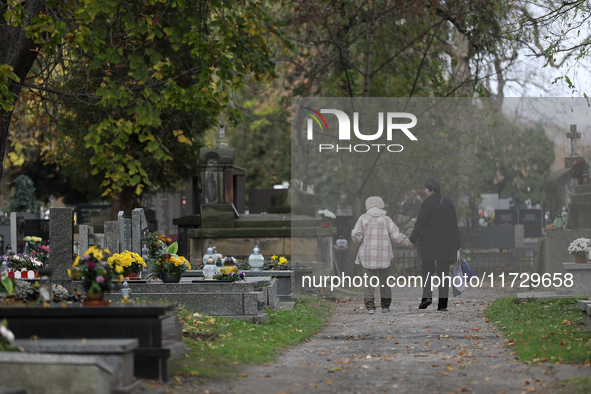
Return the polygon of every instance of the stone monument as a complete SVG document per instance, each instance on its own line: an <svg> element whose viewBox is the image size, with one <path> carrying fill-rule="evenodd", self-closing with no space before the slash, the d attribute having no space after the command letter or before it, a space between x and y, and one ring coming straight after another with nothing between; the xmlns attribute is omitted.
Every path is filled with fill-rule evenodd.
<svg viewBox="0 0 591 394"><path fill-rule="evenodd" d="M573 164L584 159L577 152L577 142L582 133L576 133L576 125L571 125L571 131L566 136L571 139L571 154L565 158L565 168L554 173L546 180L545 185L546 193L549 200L550 217L553 218L561 207L566 206L569 210L568 228L562 231L549 231L540 243L540 249L539 258L536 270L539 273L567 273L566 266L562 263L574 263L574 257L567 252L567 248L573 240L582 237L590 237L591 227L591 184L580 186L568 175Z"/></svg>
<svg viewBox="0 0 591 394"><path fill-rule="evenodd" d="M570 132L566 134L567 138L571 139L571 154L564 158L565 168L559 170L550 175L546 180L544 184L545 191L549 202L548 206L550 220L554 219L558 210L569 205L571 201L571 197L574 192L576 181L570 177L569 173L573 164L584 159L577 152L577 141L582 135L576 131L576 125L570 125Z"/></svg>
<svg viewBox="0 0 591 394"><path fill-rule="evenodd" d="M69 281L69 276L66 270L71 267L73 262L73 227L74 223L73 212L72 208L50 208L50 245L49 264L53 271L52 279L60 281Z"/></svg>

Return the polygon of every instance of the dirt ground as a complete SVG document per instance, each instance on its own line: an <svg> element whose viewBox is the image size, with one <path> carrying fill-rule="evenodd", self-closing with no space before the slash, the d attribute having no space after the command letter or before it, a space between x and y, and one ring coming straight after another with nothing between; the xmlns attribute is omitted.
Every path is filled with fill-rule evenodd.
<svg viewBox="0 0 591 394"><path fill-rule="evenodd" d="M194 377L181 379L183 384L173 380L164 387L168 394L203 393L255 393L259 394L298 393L480 393L551 393L555 391L555 384L562 379L591 376L591 368L566 365L543 364L534 366L518 361L500 331L484 317L483 310L496 298L502 295L497 289L471 289L458 298L452 298L447 312L437 312L435 303L425 310L417 310L420 299L404 294L394 294L390 313L384 313L378 308L375 315L369 315L360 297L342 300L335 305L327 327L307 341L284 351L273 364L252 366L239 366L238 373L243 376L230 381L219 381Z"/></svg>

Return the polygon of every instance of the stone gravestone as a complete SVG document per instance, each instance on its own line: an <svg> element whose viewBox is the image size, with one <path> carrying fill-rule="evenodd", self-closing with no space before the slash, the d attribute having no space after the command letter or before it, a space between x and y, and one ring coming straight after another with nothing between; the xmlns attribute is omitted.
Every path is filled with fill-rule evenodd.
<svg viewBox="0 0 591 394"><path fill-rule="evenodd" d="M518 224L518 216L516 210L505 210L499 209L495 211L495 225L499 226L500 225L509 225L514 226L512 225Z"/></svg>
<svg viewBox="0 0 591 394"><path fill-rule="evenodd" d="M571 202L569 205L569 228L573 230L582 229L591 229L591 184L588 184L575 187L575 192L571 198Z"/></svg>
<svg viewBox="0 0 591 394"><path fill-rule="evenodd" d="M91 223L90 216L90 211L101 211L110 207L110 204L77 204L74 208L76 215L76 219L77 224L84 224Z"/></svg>
<svg viewBox="0 0 591 394"><path fill-rule="evenodd" d="M24 233L25 221L31 219L35 219L35 215L29 213L17 212L10 212L10 243L13 253L22 253L23 251L24 242L21 242L25 235Z"/></svg>
<svg viewBox="0 0 591 394"><path fill-rule="evenodd" d="M132 210L132 214L131 237L132 237L131 244L131 251L140 255L142 254L142 240L145 229L148 227L143 208L137 208Z"/></svg>
<svg viewBox="0 0 591 394"><path fill-rule="evenodd" d="M118 214L119 243L119 254L127 250L130 251L131 249L131 219L124 217L124 212L120 211Z"/></svg>
<svg viewBox="0 0 591 394"><path fill-rule="evenodd" d="M523 224L524 228L524 238L538 238L542 236L542 211L537 209L523 209L518 211L519 224Z"/></svg>
<svg viewBox="0 0 591 394"><path fill-rule="evenodd" d="M6 246L11 242L11 240L10 225L6 224L0 224L0 254L4 254Z"/></svg>
<svg viewBox="0 0 591 394"><path fill-rule="evenodd" d="M49 238L50 242L49 264L53 271L53 279L58 280L67 280L70 279L66 270L72 266L73 260L73 210L70 208L50 208Z"/></svg>
<svg viewBox="0 0 591 394"><path fill-rule="evenodd" d="M556 214L562 207L566 207L570 204L572 195L577 182L569 176L572 165L584 158L577 153L577 140L581 137L581 133L576 133L576 125L570 125L570 132L565 135L571 139L571 154L564 159L565 164L565 168L559 170L550 175L546 180L544 184L545 191L549 202L548 210L550 219L554 220Z"/></svg>
<svg viewBox="0 0 591 394"><path fill-rule="evenodd" d="M79 255L82 256L89 246L95 244L94 233L94 227L87 225L79 225Z"/></svg>
<svg viewBox="0 0 591 394"><path fill-rule="evenodd" d="M104 236L105 248L109 250L111 254L120 253L119 232L119 225L117 221L108 221L104 223Z"/></svg>
<svg viewBox="0 0 591 394"><path fill-rule="evenodd" d="M46 242L49 238L49 220L41 219L26 219L24 223L24 236L32 236L39 237Z"/></svg>

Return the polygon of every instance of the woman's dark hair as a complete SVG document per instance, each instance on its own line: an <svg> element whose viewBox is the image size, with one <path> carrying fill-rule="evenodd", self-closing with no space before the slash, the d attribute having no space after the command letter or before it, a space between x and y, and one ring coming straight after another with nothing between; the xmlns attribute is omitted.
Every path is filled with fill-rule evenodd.
<svg viewBox="0 0 591 394"><path fill-rule="evenodd" d="M428 190L432 192L439 193L441 192L440 186L438 182L436 180L430 179L425 182L424 187L428 189Z"/></svg>

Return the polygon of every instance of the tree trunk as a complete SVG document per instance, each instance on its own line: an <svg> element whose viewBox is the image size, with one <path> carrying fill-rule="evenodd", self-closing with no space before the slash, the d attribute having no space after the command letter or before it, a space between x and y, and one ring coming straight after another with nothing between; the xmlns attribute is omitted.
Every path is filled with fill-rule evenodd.
<svg viewBox="0 0 591 394"><path fill-rule="evenodd" d="M5 64L11 66L13 70L22 83L26 77L29 71L33 65L39 50L39 45L34 43L32 39L28 39L25 34L25 30L21 27L14 27L9 25L4 18L0 18L0 64ZM11 118L13 111L9 110L0 109L0 178L2 177L3 171L3 162L6 150L6 146ZM39 16L40 12L45 9L45 0L27 0L23 7L28 13L28 17L25 21L25 25L29 24L31 19ZM13 95L12 104L15 104L21 91L21 85L16 81L8 80L8 90Z"/></svg>

